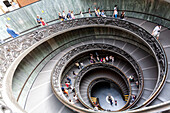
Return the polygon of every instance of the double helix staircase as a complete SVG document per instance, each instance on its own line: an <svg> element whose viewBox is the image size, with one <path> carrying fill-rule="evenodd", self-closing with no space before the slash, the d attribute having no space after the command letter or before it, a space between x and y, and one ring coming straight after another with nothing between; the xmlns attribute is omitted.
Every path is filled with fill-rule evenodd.
<svg viewBox="0 0 170 113"><path fill-rule="evenodd" d="M98 43L103 44L107 44L112 45L121 49L127 52L130 56L134 58L141 68L143 72L144 85L143 89L143 93L141 96L140 100L136 103L135 107L137 108L141 106L144 102L152 96L154 90L157 83L158 78L158 72L159 68L157 67L157 63L152 53L147 50L143 47L139 47L138 45L118 39L107 37L106 35L100 36L96 36L94 35L95 38L90 38L85 41L82 41L79 43L74 44L70 47L66 47L61 51L60 51L50 60L48 62L43 68L38 75L33 84L24 105L25 105L24 108L29 112L34 113L38 112L42 112L42 106L45 106L49 112L57 111L60 113L70 112L68 113L74 112L61 103L58 99L56 99L55 95L52 93L50 83L50 77L52 73L53 68L55 67L56 63L61 57L72 49L82 45L86 45L91 43L96 44ZM136 77L137 79L137 76L131 65L127 62L126 63L120 59L115 59L115 61L113 65L118 68L128 77L132 75ZM167 92L169 89L170 82L169 81L170 77L168 77L165 82L166 82L165 85L160 93L153 101L149 106L158 104L159 103L165 102L170 99ZM168 36L170 33L169 29L163 28L162 29L160 37L160 42L163 46L167 55L168 60L168 62L170 57L168 57L170 54L168 42L169 39ZM131 18L127 18L127 20L132 22L142 27L151 33L152 30L155 25L155 24L145 21L137 19ZM95 79L95 77L89 77L83 80L82 81L80 87L80 92L83 96L83 100L89 105L90 105L90 103L86 95L87 95L85 90L90 82L90 81ZM132 92L132 94L137 95L139 91L134 82L131 82ZM86 65L89 64L89 60L87 60L82 62ZM75 104L83 108L85 107L83 106L78 103ZM17 78L22 79L21 75L18 74ZM32 101L33 99L37 100L33 103ZM77 69L73 68L73 70L80 71ZM112 79L116 80L116 78L109 77ZM42 96L38 96L41 92ZM74 38L74 35L70 36Z"/></svg>

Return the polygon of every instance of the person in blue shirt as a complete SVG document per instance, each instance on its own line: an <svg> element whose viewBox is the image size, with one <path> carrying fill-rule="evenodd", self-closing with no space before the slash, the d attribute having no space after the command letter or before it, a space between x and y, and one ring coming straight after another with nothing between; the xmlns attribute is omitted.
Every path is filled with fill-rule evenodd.
<svg viewBox="0 0 170 113"><path fill-rule="evenodd" d="M68 20L69 19L72 19L70 9L67 15Z"/></svg>
<svg viewBox="0 0 170 113"><path fill-rule="evenodd" d="M8 25L6 25L8 34L12 37L14 38L19 36L19 33L17 33L13 30L9 28L11 27Z"/></svg>
<svg viewBox="0 0 170 113"><path fill-rule="evenodd" d="M37 15L37 19L36 19L38 24L41 24L41 21L39 15Z"/></svg>
<svg viewBox="0 0 170 113"><path fill-rule="evenodd" d="M67 79L69 82L71 86L72 84L71 77L68 75L67 74Z"/></svg>

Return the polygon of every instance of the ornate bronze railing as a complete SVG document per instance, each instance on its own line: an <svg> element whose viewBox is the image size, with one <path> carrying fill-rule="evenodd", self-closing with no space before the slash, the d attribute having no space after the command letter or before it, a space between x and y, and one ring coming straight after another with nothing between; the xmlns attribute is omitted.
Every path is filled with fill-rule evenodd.
<svg viewBox="0 0 170 113"><path fill-rule="evenodd" d="M123 50L120 49L111 45L98 43L96 44L89 44L80 46L73 49L67 53L60 59L59 60L55 67L53 71L52 78L52 85L54 89L54 92L57 96L57 93L60 93L60 95L62 94L62 95L62 97L66 99L67 98L63 95L61 90L60 83L61 85L61 77L63 72L62 72L69 62L70 61L74 58L80 54L82 54L84 52L95 50L103 50L113 52L119 55L125 59L132 65L135 70L138 77L139 84L139 92L135 101L128 107L135 105L135 104L139 99L143 91L143 77L141 69L133 58ZM75 88L77 89L76 93L77 91L80 100L83 105L90 109L90 107L86 105L86 104L81 97L78 92L79 92L79 88ZM75 86L79 86L80 81L82 76L78 76L77 80L76 78ZM54 87L57 86L56 88ZM77 84L79 85L76 85Z"/></svg>
<svg viewBox="0 0 170 113"><path fill-rule="evenodd" d="M161 71L161 76L159 76L158 83L156 87L159 89L161 88L158 88L160 84L164 83L164 79L162 78L166 77L167 71L167 61L165 53L162 46L159 43L159 42L146 31L142 28L141 28L138 26L134 24L130 23L126 21L110 18L109 19L111 20L108 20L108 18L101 18L95 21L93 21L94 17L91 21L91 18L86 18L88 21L89 19L88 24L101 24L101 23L105 25L109 25L107 24L110 23L109 26L110 24L112 25L120 27L124 27L123 28L128 30L134 33L140 37L141 37L143 41L145 41L148 46L150 47L153 52L153 53L155 56L159 66L158 66L160 70L159 69L159 74ZM71 24L73 26L75 26L76 22ZM84 21L81 22L84 23ZM162 75L163 74L165 75ZM157 93L158 95L158 92ZM156 98L156 95L155 96Z"/></svg>
<svg viewBox="0 0 170 113"><path fill-rule="evenodd" d="M127 88L128 86L128 91L130 92L126 92L129 93L129 99L130 97L131 93L130 95L131 90L130 87L130 83L128 81L126 76L117 68L109 64L101 63L94 63L96 64L91 64L82 69L79 73L78 76L75 81L75 86L76 92L81 100L83 100L83 99L80 93L80 85L81 81L85 74L91 70L99 68L106 68L112 70L118 74L118 76L119 74L122 79L123 77L124 83L125 81ZM123 94L124 93L125 93L123 90L121 90ZM84 104L88 105L86 103L82 103ZM85 102L84 100L83 102ZM88 92L88 89L87 90ZM89 107L90 109L90 106Z"/></svg>
<svg viewBox="0 0 170 113"><path fill-rule="evenodd" d="M50 56L51 57L52 57L51 54L57 50L75 41L76 40L78 39L74 39L66 43L64 43L64 44L60 46L56 49L51 52L45 57L39 62L41 63L38 63L38 64L31 73L28 77L21 89L21 90L17 98L17 102L19 100L21 96L23 91L24 91L25 86L27 85L27 81L29 80L32 75L32 74L36 69L40 64L41 66L41 64L46 58ZM88 37L89 38L93 39L93 36L102 36L98 34L99 35L91 35L83 37L79 37L79 39L84 39ZM28 93L26 99L27 102L27 98L29 93ZM110 36L112 35L108 35L108 34L105 36ZM139 43L140 45L143 43ZM104 36L104 34L101 35ZM69 70L69 68L66 69ZM124 38L126 37L121 37ZM71 68L70 65L69 67ZM26 105L26 102L25 103Z"/></svg>
<svg viewBox="0 0 170 113"><path fill-rule="evenodd" d="M118 11L120 16L121 11L124 11L126 13L125 16L126 17L136 18L141 19L152 22L153 23L160 24L168 28L169 30L170 28L170 19L166 18L153 14L146 13L137 11L125 10L122 9ZM25 33L31 31L29 30L35 29L35 30L42 25L39 25L35 26L26 30L25 30L19 33L25 35ZM112 16L114 11L115 10L104 10L107 16ZM51 20L47 22L49 24L53 22L60 22L60 19L58 18ZM75 14L75 16L79 16L81 14L77 13L79 14ZM88 14L88 12L83 12L83 14ZM10 37L6 38L8 39L4 39L6 40L12 38ZM91 13L94 13L94 11L91 11Z"/></svg>
<svg viewBox="0 0 170 113"><path fill-rule="evenodd" d="M17 57L27 49L33 45L47 37L51 36L55 34L57 35L58 34L71 29L75 29L87 26L104 26L120 28L128 31L136 35L146 43L150 48L153 52L158 63L159 71L159 77L158 82L154 91L152 99L149 100L149 102L155 98L161 90L162 87L166 78L167 72L167 60L166 55L163 48L159 42L153 37L144 29L130 22L124 20L109 18L96 17L92 17L90 18L82 18L60 22L47 26L44 27L28 33L15 39L3 44L0 47L0 60L1 58L0 67L0 71L3 76L4 76L7 70Z"/></svg>
<svg viewBox="0 0 170 113"><path fill-rule="evenodd" d="M122 92L121 86L119 86L119 84L112 79L105 77L101 78L97 78L91 81L88 87L87 91L88 97L93 106L96 106L93 102L91 98L91 91L94 85L100 82L103 82L114 83L117 87L118 88L121 90L121 95L124 99L123 95L124 96ZM129 97L127 102L126 103L120 110L115 110L117 111L121 111L121 109L125 108L129 103L130 102L131 92L130 95L128 93L129 96L127 97ZM107 110L103 108L99 105L98 107L100 111L101 110L107 111ZM130 88L129 88L130 90L132 89ZM130 86L130 81L129 84Z"/></svg>
<svg viewBox="0 0 170 113"><path fill-rule="evenodd" d="M109 25L117 27L122 27L120 28L126 29L136 34L141 37L144 41L146 41L148 45L152 48L157 57L158 59L159 57L159 62L161 63L161 67L164 68L161 72L163 71L164 72L166 71L164 62L165 64L166 62L165 61L166 57L163 49L157 40L148 33L147 31L140 27L130 22L124 20L109 18L95 17L93 17L89 18L83 18L79 19L71 20L66 21L53 24L49 26L46 26L37 30L31 32L17 38L6 43L1 45L0 48L0 52L1 54L0 59L4 62L0 63L0 72L4 74L11 63L17 56L32 45L46 37L50 35L67 29L81 26L86 25Z"/></svg>
<svg viewBox="0 0 170 113"><path fill-rule="evenodd" d="M79 72L78 76L75 81L75 88L77 93L80 98L80 99L84 100L83 99L80 93L80 85L81 81L85 74L91 70L99 68L102 68L109 69L117 73L120 77L121 78L122 78L125 83L126 87L127 85L128 92L122 91L124 90L120 87L118 83L114 82L114 80L109 78L105 77L100 78L96 76L95 80L100 79L109 79L113 82L118 85L121 90L122 94L124 95L125 93L129 95L128 101L127 102L123 108L125 108L129 103L131 95L131 89L130 82L128 80L127 76L120 70L114 66L110 64L104 63L97 63L93 64L90 64L88 65ZM93 106L95 106L92 101L89 95L90 95L90 92L93 85L90 83L89 87L88 85L87 93L90 101ZM90 81L93 82L94 82L94 80ZM86 104L85 102L84 104Z"/></svg>

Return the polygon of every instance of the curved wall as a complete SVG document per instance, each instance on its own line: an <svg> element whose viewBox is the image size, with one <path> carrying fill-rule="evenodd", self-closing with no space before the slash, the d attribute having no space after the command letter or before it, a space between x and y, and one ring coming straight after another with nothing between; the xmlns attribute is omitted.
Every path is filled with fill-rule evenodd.
<svg viewBox="0 0 170 113"><path fill-rule="evenodd" d="M123 40L123 39L127 41L130 39L132 42L130 42L136 45L140 45L136 42L136 43L131 40L139 41L139 42L141 41L134 36L133 35L121 30L111 28L103 27L93 27L91 28L84 28L71 31L65 33L57 36L45 42L39 46L37 47L32 51L21 61L16 70L13 79L13 94L17 100L18 94L19 96L20 91L26 80L29 76L31 73L31 76L26 85L20 97L18 102L19 102L21 106L24 106L25 100L30 87L34 79L41 69L48 61L49 60L45 60L35 72L34 69L45 57L56 49L56 51L52 54L50 55L48 59L49 59L55 56L55 54L59 53L60 52L64 49L70 47L70 46L81 42L89 39L102 38L109 38L117 40ZM142 48L147 50L147 48L143 46ZM63 47L59 48L59 47L63 45L65 45ZM31 72L34 71L34 73Z"/></svg>
<svg viewBox="0 0 170 113"><path fill-rule="evenodd" d="M94 6L99 7L102 9L109 10L113 10L115 4L116 5L117 4L119 9L125 10L142 12L152 14L168 19L170 18L170 3L163 0L42 0L40 1L32 4L16 10L0 16L0 35L1 33L0 39L4 39L10 36L7 34L5 25L6 23L10 24L13 29L18 32L22 32L29 29L34 27L37 26L36 19L36 15L40 15L46 22L51 21L58 18L58 12L62 12L62 9L66 11L67 14L68 10L73 10L75 14L80 12L80 11L84 12L88 11L89 6L93 11ZM132 13L126 13L126 16L134 17L143 19L148 20L154 22L160 23L168 27L170 26L170 22L159 19L156 17L151 17L147 15ZM111 14L114 12L111 12L107 14ZM8 21L7 18L11 18Z"/></svg>

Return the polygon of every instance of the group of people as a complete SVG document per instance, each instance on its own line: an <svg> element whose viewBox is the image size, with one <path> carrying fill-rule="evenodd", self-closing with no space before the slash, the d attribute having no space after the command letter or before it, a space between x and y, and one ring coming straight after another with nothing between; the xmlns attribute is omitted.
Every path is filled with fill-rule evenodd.
<svg viewBox="0 0 170 113"><path fill-rule="evenodd" d="M61 87L61 89L65 95L66 94L69 98L69 91L73 92L74 93L73 98L73 100L69 99L69 102L74 103L73 101L78 102L78 98L76 93L75 90L75 89L72 85L72 81L70 76L68 74L66 77L65 84L65 88L63 84ZM114 62L114 58L111 54L109 57L109 55L100 59L99 56L100 55L96 52L95 51L96 58L94 58L93 54L90 54L90 63L95 63L96 61L99 62L103 63L110 62L108 61ZM84 66L83 62L75 62L75 66L79 69L83 69L84 67ZM76 73L73 69L73 76L75 77L79 74L77 73ZM117 100L115 100L115 105L117 105Z"/></svg>
<svg viewBox="0 0 170 113"><path fill-rule="evenodd" d="M36 20L38 24L38 25L42 25L43 26L48 25L43 19L43 18L38 15L37 16Z"/></svg>
<svg viewBox="0 0 170 113"><path fill-rule="evenodd" d="M119 16L118 11L118 6L116 5L115 4L114 9L113 17L116 18ZM120 19L124 19L125 15L125 12L123 10L120 15Z"/></svg>
<svg viewBox="0 0 170 113"><path fill-rule="evenodd" d="M68 74L66 78L66 81L65 81L65 87L62 84L61 89L65 95L66 94L69 98L70 92L73 93L73 100L72 99L69 99L69 102L73 104L79 101L76 93L76 95L75 88L72 86L72 80L71 80L71 77ZM66 88L65 88L66 87Z"/></svg>
<svg viewBox="0 0 170 113"><path fill-rule="evenodd" d="M138 89L139 87L139 82L137 80L136 83L134 77L135 76L130 75L132 76L128 76L130 77L128 78L130 82L135 82L136 86ZM136 97L135 95L132 95L131 100L133 103L135 101Z"/></svg>
<svg viewBox="0 0 170 113"><path fill-rule="evenodd" d="M65 95L66 94L69 98L69 91L73 93L74 93L73 96L73 100L71 99L69 99L69 102L73 104L77 102L79 102L78 97L75 91L75 87L72 86L72 81L70 76L68 74L66 77L65 83L65 87L66 87L65 89L63 85L62 84L61 89ZM84 66L83 62L75 62L75 66L79 69L83 69L84 67ZM75 77L79 74L78 73L77 74L74 70L73 72L73 76Z"/></svg>
<svg viewBox="0 0 170 113"><path fill-rule="evenodd" d="M104 17L106 17L105 13L104 15L104 10L103 10L100 12L99 6L96 10L96 6L94 9L95 15L97 17L101 17L99 16Z"/></svg>
<svg viewBox="0 0 170 113"><path fill-rule="evenodd" d="M71 90L72 93L74 93L73 96L73 100L71 99L69 99L69 102L73 104L77 102L79 102L78 97L75 91L75 87L72 86L72 81L70 76L68 75L66 76L65 87L66 87L65 89L63 85L62 84L61 89L65 95L66 94L69 98L69 91ZM84 68L83 64L84 66L83 62L76 62L75 65L78 69L83 69ZM79 74L77 73L74 71L73 72L73 76L75 77Z"/></svg>
<svg viewBox="0 0 170 113"><path fill-rule="evenodd" d="M69 10L67 15L66 15L64 10L61 15L60 11L59 14L58 12L59 18L61 21L75 19L75 17L73 11L71 11ZM19 37L19 33L16 32L12 29L11 29L9 25L6 25L8 34L13 38L17 37L18 35ZM161 26L159 25L157 25L152 32L152 36L153 36L158 39L160 34ZM94 12L96 17L101 17L99 16L103 17L107 17L106 16L104 12L104 10L100 11L100 9L98 6L97 10L95 6L94 8ZM36 21L38 22L36 23L43 26L48 25L43 19L43 18L38 15L37 16ZM118 8L116 4L114 7L114 10L113 17L116 18L118 17ZM125 15L125 13L123 10L120 15L120 19L124 19ZM88 8L89 16L91 17L92 15L91 10L92 9ZM80 11L81 18L82 17L84 17L83 13ZM93 60L92 62L94 62Z"/></svg>
<svg viewBox="0 0 170 113"><path fill-rule="evenodd" d="M103 63L110 62L111 60L112 63L112 65L115 60L114 56L110 55L111 56L107 55L106 57L102 57L100 58L97 52L95 52L96 58L94 58L93 54L90 54L90 63L92 64L98 62Z"/></svg>
<svg viewBox="0 0 170 113"><path fill-rule="evenodd" d="M95 17L106 17L104 10L101 10L100 12L99 6L96 10L96 7L94 7L94 13ZM88 9L89 17L92 17L91 9L89 7Z"/></svg>
<svg viewBox="0 0 170 113"><path fill-rule="evenodd" d="M69 91L70 91L75 94L73 94L73 99L69 99L69 102L73 104L77 102L79 102L77 95L75 91L75 89L72 85L72 81L70 76L68 75L66 76L65 87L66 87L65 89L63 85L62 84L61 88L64 94L66 94L69 98L69 93L70 95ZM101 63L111 62L110 61L113 63L115 59L114 58L112 55L106 55L106 57L104 57L100 58L98 53L97 52L96 50L95 55L91 53L90 56L90 63L100 62ZM116 99L112 98L114 97L109 94L106 98L106 100L112 107L114 103L115 106L117 106L117 102L118 103ZM128 76L130 77L128 78L130 82L135 82L135 83L138 89L139 87L139 82L137 81L135 81L134 76L130 75L132 76ZM75 66L79 69L83 69L84 67L84 66L83 62L75 62ZM134 102L136 98L136 96L134 95L132 95L132 102ZM75 77L79 74L74 71L73 72L73 76L75 76ZM98 104L94 104L97 105L94 108L94 110L98 110Z"/></svg>
<svg viewBox="0 0 170 113"><path fill-rule="evenodd" d="M96 10L96 7L94 7L94 13L95 17L101 17L99 16L104 17L106 17L105 12L104 14L104 10L100 10L99 6ZM116 4L114 7L113 17L116 18L118 17L118 8ZM123 10L120 15L120 19L124 19L125 15L125 13ZM88 9L89 17L92 17L91 9L89 7Z"/></svg>
<svg viewBox="0 0 170 113"><path fill-rule="evenodd" d="M84 67L84 66L83 62L76 62L75 65L78 69L83 69ZM73 75L74 75L74 74L73 73Z"/></svg>
<svg viewBox="0 0 170 113"><path fill-rule="evenodd" d="M132 76L128 76L130 77L128 78L130 82L135 82L136 86L138 89L139 87L139 82L137 80L135 81L134 76L130 75Z"/></svg>
<svg viewBox="0 0 170 113"><path fill-rule="evenodd" d="M60 11L59 14L58 12L59 18L61 21L67 20L71 20L76 18L75 17L73 11L71 11L69 10L66 16L65 12L64 10L61 15ZM80 10L80 14L83 18L84 16Z"/></svg>

